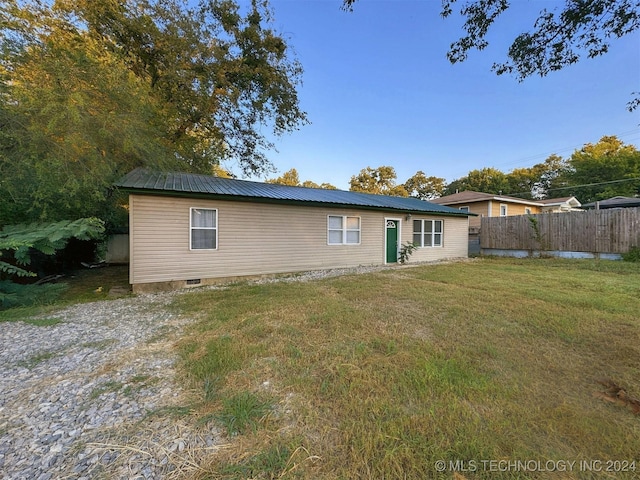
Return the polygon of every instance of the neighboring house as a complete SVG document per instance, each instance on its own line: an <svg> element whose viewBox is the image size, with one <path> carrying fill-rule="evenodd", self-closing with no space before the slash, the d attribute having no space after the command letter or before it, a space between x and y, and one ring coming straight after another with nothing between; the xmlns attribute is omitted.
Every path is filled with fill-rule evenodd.
<svg viewBox="0 0 640 480"><path fill-rule="evenodd" d="M274 274L309 270L397 263L400 245L413 242L419 245L411 257L411 262L467 257L468 213L459 210L412 198L394 197L353 192L296 187L182 173L159 173L137 168L115 185L129 193L130 233L130 282L136 292L210 283L216 279Z"/></svg>
<svg viewBox="0 0 640 480"><path fill-rule="evenodd" d="M590 203L583 205L583 208L588 209L600 209L623 208L627 208L636 207L640 206L640 198L619 196L617 196L608 199Z"/></svg>
<svg viewBox="0 0 640 480"><path fill-rule="evenodd" d="M554 198L553 199L537 200L538 203L542 204L542 213L559 213L575 211L582 211L582 205L575 197L571 196L570 197Z"/></svg>
<svg viewBox="0 0 640 480"><path fill-rule="evenodd" d="M545 213L579 212L582 212L582 205L576 197L564 197L560 198L548 198L544 200L535 200L542 204L542 211Z"/></svg>
<svg viewBox="0 0 640 480"><path fill-rule="evenodd" d="M480 227L481 221L481 217L486 216L490 217L520 215L541 213L543 210L543 204L537 201L523 199L502 195L490 194L472 191L465 191L438 198L430 201L433 203L459 209L463 212L473 213L478 216L469 218L469 225L471 229L476 229Z"/></svg>

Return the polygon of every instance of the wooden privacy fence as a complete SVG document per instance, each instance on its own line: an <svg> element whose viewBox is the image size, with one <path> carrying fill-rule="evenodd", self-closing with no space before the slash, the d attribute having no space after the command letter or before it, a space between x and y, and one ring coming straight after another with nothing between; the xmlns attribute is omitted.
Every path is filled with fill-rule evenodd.
<svg viewBox="0 0 640 480"><path fill-rule="evenodd" d="M603 253L625 253L635 246L640 246L640 207L621 209L595 210L578 212L556 213L502 217L482 217L481 222L481 248L491 250L547 251Z"/></svg>

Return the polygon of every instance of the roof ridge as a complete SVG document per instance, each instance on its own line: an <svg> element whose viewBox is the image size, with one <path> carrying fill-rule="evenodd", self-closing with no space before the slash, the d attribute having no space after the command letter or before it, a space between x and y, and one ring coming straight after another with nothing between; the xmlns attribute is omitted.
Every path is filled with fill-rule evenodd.
<svg viewBox="0 0 640 480"><path fill-rule="evenodd" d="M245 200L250 199L263 202L284 202L307 203L313 205L330 205L354 208L365 208L409 212L419 212L445 215L468 216L469 214L460 210L411 197L397 197L386 195L299 186L294 186L221 177L196 173L157 171L141 168L131 171L114 185L133 192L195 196L209 195L219 197L231 197Z"/></svg>

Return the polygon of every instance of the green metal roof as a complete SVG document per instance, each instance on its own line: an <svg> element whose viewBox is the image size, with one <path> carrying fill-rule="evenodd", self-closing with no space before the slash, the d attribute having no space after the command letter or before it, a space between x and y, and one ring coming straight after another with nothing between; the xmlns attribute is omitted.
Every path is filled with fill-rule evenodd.
<svg viewBox="0 0 640 480"><path fill-rule="evenodd" d="M348 191L288 186L194 174L173 172L159 172L138 168L117 181L115 186L134 193L161 194L219 198L223 197L228 199L274 203L291 203L324 206L335 206L400 211L411 213L424 213L461 216L473 215L453 208L432 203L414 198L387 196Z"/></svg>

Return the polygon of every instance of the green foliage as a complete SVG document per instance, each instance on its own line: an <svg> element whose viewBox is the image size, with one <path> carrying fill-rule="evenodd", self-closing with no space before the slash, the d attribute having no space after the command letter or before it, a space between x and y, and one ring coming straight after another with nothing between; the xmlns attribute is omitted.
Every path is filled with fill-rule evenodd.
<svg viewBox="0 0 640 480"><path fill-rule="evenodd" d="M56 325L62 322L62 320L55 318L28 318L24 320L24 323L40 327L47 327Z"/></svg>
<svg viewBox="0 0 640 480"><path fill-rule="evenodd" d="M390 166L381 166L376 168L367 167L361 170L359 174L351 177L350 184L350 191L361 192L384 195L407 197L408 194L403 185L397 185L396 180L397 176L394 168Z"/></svg>
<svg viewBox="0 0 640 480"><path fill-rule="evenodd" d="M543 242L542 241L542 236L539 225L538 219L535 217L530 215L528 218L531 227L533 231L533 235L535 240L539 243Z"/></svg>
<svg viewBox="0 0 640 480"><path fill-rule="evenodd" d="M275 178L266 180L266 183L278 184L292 186L300 186L300 181L297 169L293 168L288 171L283 173L280 177Z"/></svg>
<svg viewBox="0 0 640 480"><path fill-rule="evenodd" d="M244 391L223 399L222 403L223 407L222 412L216 416L225 428L228 435L236 435L239 433L244 433L250 430L254 431L258 428L259 422L272 410L272 403L268 400L264 400L250 392Z"/></svg>
<svg viewBox="0 0 640 480"><path fill-rule="evenodd" d="M463 177L453 182L447 186L446 194L454 194L456 189L460 191L469 190L494 194L505 194L509 187L506 174L495 168L486 168L471 170L466 177Z"/></svg>
<svg viewBox="0 0 640 480"><path fill-rule="evenodd" d="M640 152L632 145L626 145L615 136L603 136L597 144L588 144L573 153L568 161L569 169L565 172L563 177L567 185L576 187L567 190L584 204L617 196L635 196L640 194Z"/></svg>
<svg viewBox="0 0 640 480"><path fill-rule="evenodd" d="M271 148L270 133L281 135L307 122L305 114L299 109L296 88L303 70L282 38L270 27L272 20L266 1L252 2L243 16L236 1L200 2L196 7L183 0L144 0L97 2L87 0L46 2L9 0L0 4L0 170L3 180L0 184L0 226L26 220L47 221L94 214L109 220L120 200L108 192L115 179L139 166L208 173L223 160L236 160L245 172L258 173L270 169L265 152Z"/></svg>
<svg viewBox="0 0 640 480"><path fill-rule="evenodd" d="M67 287L65 284L23 285L6 280L0 281L0 309L5 309L20 306L47 305L58 299L61 293L65 291Z"/></svg>
<svg viewBox="0 0 640 480"><path fill-rule="evenodd" d="M63 221L45 224L14 225L5 227L0 233L0 253L12 253L17 266L0 259L0 274L7 276L31 277L35 274L19 266L25 266L31 264L31 255L34 250L50 255L63 248L72 237L82 240L99 239L104 232L104 222L96 218L85 218L72 221ZM65 289L65 285L20 285L7 281L1 281L0 286L0 305L5 308L23 305L43 304L51 302Z"/></svg>
<svg viewBox="0 0 640 480"><path fill-rule="evenodd" d="M398 259L401 264L404 264L408 262L409 258L413 253L418 246L412 242L408 242L401 245L400 248L399 255Z"/></svg>
<svg viewBox="0 0 640 480"><path fill-rule="evenodd" d="M243 459L240 463L223 465L219 471L220 477L215 478L223 478L231 480L242 480L250 478L260 478L271 479L290 478L285 475L288 469L294 470L289 464L290 459L294 452L286 445L282 445L272 442L269 447L253 456Z"/></svg>
<svg viewBox="0 0 640 480"><path fill-rule="evenodd" d="M460 191L469 190L495 194L501 194L532 199L574 196L582 203L586 203L618 196L640 196L640 152L632 145L626 145L615 136L603 136L597 144L588 144L573 153L569 159L564 159L556 154L551 155L542 163L526 168L518 168L506 174L492 168L470 171L468 175L453 181L447 185L445 192L446 196Z"/></svg>
<svg viewBox="0 0 640 480"><path fill-rule="evenodd" d="M6 226L0 233L0 251L12 251L16 262L20 265L29 265L31 261L31 248L50 256L63 248L72 237L82 240L100 239L104 232L104 222L96 218L83 218L72 221L62 221L50 223L34 223L26 225L20 225ZM0 260L0 272L22 276L31 276L28 272Z"/></svg>
<svg viewBox="0 0 640 480"><path fill-rule="evenodd" d="M506 177L508 185L506 192L517 197L529 199L533 198L533 193L537 188L538 184L540 181L540 174L536 166L529 168L517 168L508 173Z"/></svg>
<svg viewBox="0 0 640 480"><path fill-rule="evenodd" d="M640 247L636 246L634 246L627 252L622 254L621 256L624 261L631 262L640 262Z"/></svg>
<svg viewBox="0 0 640 480"><path fill-rule="evenodd" d="M640 3L635 0L595 0L585 1L566 0L564 7L551 11L543 9L533 24L532 31L522 33L515 38L508 51L509 61L502 63L494 63L493 69L497 74L514 73L520 81L534 74L542 76L577 62L584 53L591 58L607 53L610 39L627 35L640 28ZM465 35L451 44L447 57L453 63L465 61L471 49L484 50L489 44L486 38L495 21L510 8L510 2L506 0L475 0L463 3L459 12L465 20L463 27ZM446 18L452 15L457 0L442 0L441 17ZM350 10L358 0L343 0L344 9Z"/></svg>
<svg viewBox="0 0 640 480"><path fill-rule="evenodd" d="M284 172L281 176L273 179L267 179L266 183L278 184L282 185L295 186L300 186L308 188L318 188L325 189L336 190L336 187L328 183L318 184L310 180L305 180L304 182L300 182L299 176L297 171L294 167L288 171Z"/></svg>
<svg viewBox="0 0 640 480"><path fill-rule="evenodd" d="M417 172L405 182L403 186L409 195L424 200L430 200L442 196L445 189L445 179L440 177L431 176L427 177L422 170Z"/></svg>
<svg viewBox="0 0 640 480"><path fill-rule="evenodd" d="M320 184L318 184L310 180L304 180L306 181L302 182L300 186L308 188L317 188L331 190L337 190L337 187L327 182L324 182Z"/></svg>

